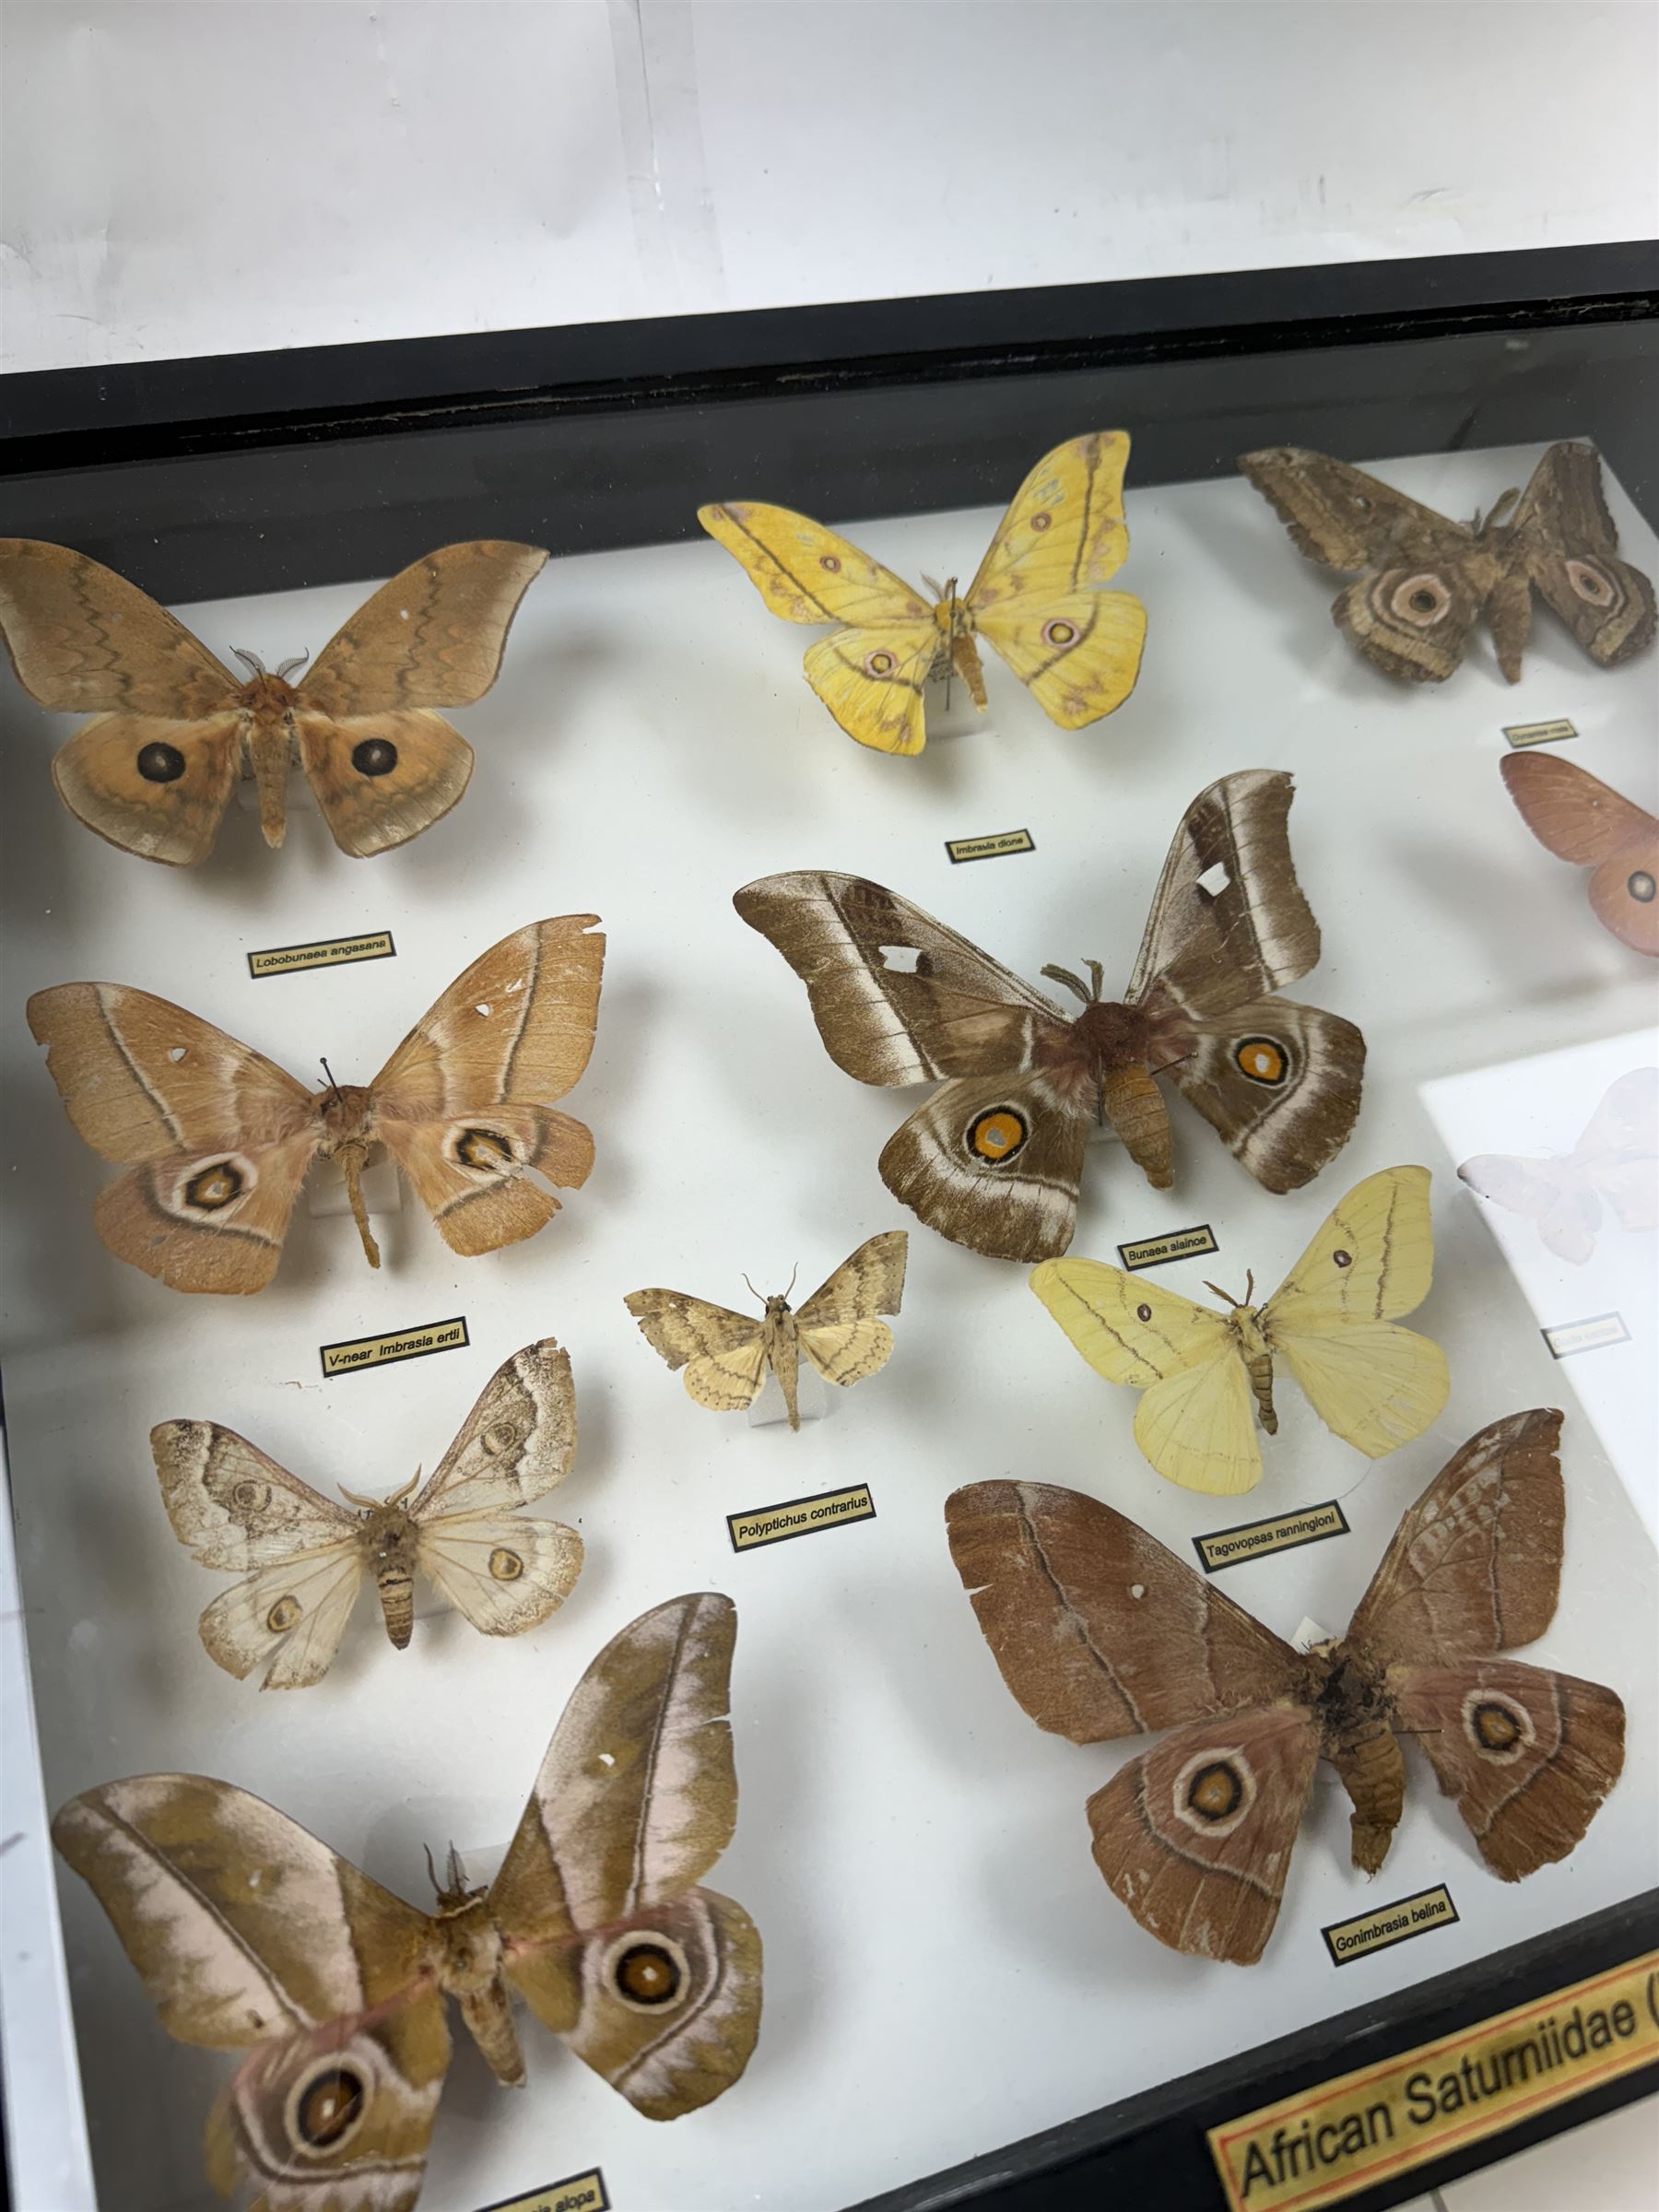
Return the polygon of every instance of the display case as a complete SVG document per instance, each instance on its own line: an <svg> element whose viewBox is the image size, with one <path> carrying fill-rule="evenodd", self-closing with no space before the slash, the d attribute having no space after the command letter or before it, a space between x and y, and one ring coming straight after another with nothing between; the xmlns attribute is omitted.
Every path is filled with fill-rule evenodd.
<svg viewBox="0 0 1659 2212"><path fill-rule="evenodd" d="M1654 306L1659 267L1642 247L1267 273L150 365L9 380L6 528L91 556L169 607L230 666L317 653L371 590L437 547L488 538L541 547L496 679L455 724L477 753L465 797L395 851L350 860L297 774L271 851L252 781L229 800L212 853L166 868L91 835L58 801L53 753L81 725L3 679L7 959L2 1025L9 1102L6 1440L19 1597L6 1632L6 2128L18 2203L160 2211L209 2201L202 2135L237 2059L170 2039L96 1896L53 1857L45 1815L125 1777L216 1777L284 1813L422 1914L432 1859L493 1879L565 1702L608 1639L681 1593L721 1593L736 1606L730 1697L739 1809L712 1878L764 1943L765 2006L749 2060L702 2109L655 2125L521 2008L528 2086L504 2093L454 2019L420 2200L430 2206L1384 2206L1659 2085L1653 1126L1620 1123L1617 1190L1579 1155L1616 1081L1655 1062L1652 960L1597 924L1583 869L1527 832L1500 766L1540 751L1659 804L1653 648L1601 666L1540 601L1516 681L1476 620L1445 681L1400 682L1331 619L1342 581L1300 552L1238 458L1264 448L1356 464L1453 525L1530 482L1561 441L1594 447L1621 559L1659 573ZM878 1171L891 1133L927 1094L852 1079L822 1041L791 954L733 895L807 870L889 888L1024 980L1102 963L1105 995L1125 989L1171 841L1197 795L1246 771L1290 779L1300 895L1318 922L1318 963L1295 993L1365 1040L1352 1130L1297 1187L1275 1191L1165 1083L1174 1140L1168 1188L1153 1188L1106 1116L1087 1147L1071 1250L1195 1305L1212 1280L1251 1306L1367 1177L1427 1170L1433 1277L1408 1322L1450 1371L1407 1441L1367 1456L1281 1369L1276 1432L1248 1496L1162 1480L1136 1444L1136 1393L1093 1373L1032 1294L1027 1264L938 1234ZM1086 1805L1146 1742L1075 1742L1021 1712L947 1539L946 1501L969 1485L1056 1485L1106 1504L1303 1654L1342 1630L1409 1506L1488 1425L1559 1407L1559 1605L1525 1636L1527 1664L1617 1692L1624 1765L1575 1848L1503 1881L1417 1747L1406 1748L1405 1807L1382 1871L1358 1870L1341 1780L1321 1763L1260 1962L1244 1966L1160 1943L1091 1856ZM460 1257L383 1161L365 1181L370 1265L338 1175L313 1168L257 1296L190 1295L121 1262L93 1225L115 1170L84 1144L64 1112L24 1008L33 994L96 980L188 1008L324 1101L363 1084L455 977L543 917L601 917L608 947L591 1060L562 1106L594 1143L537 1234ZM312 1686L265 1691L215 1664L197 1633L229 1571L203 1568L170 1524L148 1441L164 1422L221 1423L331 1499L382 1496L431 1469L498 1365L550 1336L569 1353L578 1441L559 1492L538 1509L580 1533L582 1569L558 1611L522 1635L485 1635L418 1584L404 1651L363 1601ZM1129 432L1114 589L1146 609L1138 677L1115 712L1065 729L993 653L984 708L925 685L926 748L907 758L852 742L803 678L801 653L823 634L776 620L697 511L712 502L775 501L840 532L912 584L973 575L1009 500L1036 462L1085 432ZM890 1358L796 1428L696 1403L644 1340L624 1297L648 1285L758 1315L744 1277L802 1294L866 1241L908 1232ZM1478 2028L1617 1989L1632 2027L1600 2057L1419 2126L1406 2055L1438 2082ZM1338 2159L1314 2110L1332 2083L1389 2082L1387 2134ZM1554 1197L1506 1204L1468 1163L1506 1157L1555 1174ZM1558 1201L1577 1226L1561 1252L1539 1240Z"/></svg>

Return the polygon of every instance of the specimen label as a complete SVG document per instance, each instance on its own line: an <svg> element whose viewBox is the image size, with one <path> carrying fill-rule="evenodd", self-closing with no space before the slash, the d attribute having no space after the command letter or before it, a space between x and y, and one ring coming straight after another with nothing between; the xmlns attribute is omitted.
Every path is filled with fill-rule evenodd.
<svg viewBox="0 0 1659 2212"><path fill-rule="evenodd" d="M1659 1951L1649 1954L1370 2066L1343 2075L1208 2131L1209 2147L1230 2212L1308 2212L1454 2151L1659 2058Z"/></svg>
<svg viewBox="0 0 1659 2212"><path fill-rule="evenodd" d="M609 2212L610 2203L600 2169L596 2168L481 2208L479 2212Z"/></svg>
<svg viewBox="0 0 1659 2212"><path fill-rule="evenodd" d="M726 1516L733 1549L741 1552L818 1532L849 1523L875 1519L876 1510L867 1485L861 1484L843 1489L809 1496Z"/></svg>
<svg viewBox="0 0 1659 2212"><path fill-rule="evenodd" d="M1334 1963L1341 1966L1441 1926L1456 1923L1459 1918L1444 1883L1352 1919L1329 1925L1321 1931Z"/></svg>
<svg viewBox="0 0 1659 2212"><path fill-rule="evenodd" d="M1201 1564L1207 1574L1241 1562L1348 1533L1350 1528L1338 1502L1334 1500L1272 1518L1243 1524L1193 1539Z"/></svg>
<svg viewBox="0 0 1659 2212"><path fill-rule="evenodd" d="M1219 1250L1210 1225L1206 1224L1159 1236L1117 1246L1124 1269L1133 1272L1178 1259L1212 1253Z"/></svg>
<svg viewBox="0 0 1659 2212"><path fill-rule="evenodd" d="M1571 1355L1630 1341L1630 1332L1621 1315L1616 1312L1571 1324L1544 1328L1541 1333L1554 1358L1559 1359Z"/></svg>
<svg viewBox="0 0 1659 2212"><path fill-rule="evenodd" d="M1512 748L1521 749L1534 746L1573 739L1578 735L1575 724L1566 717L1515 725L1504 725L1503 734Z"/></svg>
<svg viewBox="0 0 1659 2212"><path fill-rule="evenodd" d="M420 1324L393 1333L320 1347L324 1375L332 1376L465 1347L470 1341L465 1317L457 1317L429 1324Z"/></svg>
<svg viewBox="0 0 1659 2212"><path fill-rule="evenodd" d="M1028 829L971 838L945 841L948 859L954 864L1034 852L1034 841Z"/></svg>
<svg viewBox="0 0 1659 2212"><path fill-rule="evenodd" d="M379 931L357 936L317 941L248 953L249 974L255 979L304 970L395 957L395 947L390 931Z"/></svg>

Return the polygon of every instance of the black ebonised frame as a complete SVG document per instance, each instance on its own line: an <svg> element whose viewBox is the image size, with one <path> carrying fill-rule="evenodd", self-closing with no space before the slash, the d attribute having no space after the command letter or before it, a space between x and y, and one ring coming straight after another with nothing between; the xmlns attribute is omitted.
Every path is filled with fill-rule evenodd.
<svg viewBox="0 0 1659 2212"><path fill-rule="evenodd" d="M1624 245L1267 271L441 338L17 376L0 385L0 531L74 544L171 603L386 575L432 546L475 535L517 536L563 554L688 538L705 499L762 495L838 520L1002 501L1043 446L1088 427L1126 422L1135 436L1130 487L1224 474L1253 446L1298 441L1354 458L1589 435L1648 515L1659 520L1659 244ZM1212 2212L1222 2202L1204 2132L1223 2120L1497 2013L1659 1947L1659 1890L877 2199L865 2212L924 2212L957 2204L1025 2212L1120 2202L1166 2212ZM1392 2206L1659 2087L1657 2065L1560 2104L1495 2136L1343 2202L1361 2212Z"/></svg>

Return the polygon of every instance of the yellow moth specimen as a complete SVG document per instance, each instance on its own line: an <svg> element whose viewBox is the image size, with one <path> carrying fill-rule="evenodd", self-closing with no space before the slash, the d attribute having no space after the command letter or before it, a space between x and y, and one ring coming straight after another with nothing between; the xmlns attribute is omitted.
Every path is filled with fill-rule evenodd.
<svg viewBox="0 0 1659 2212"><path fill-rule="evenodd" d="M53 779L66 807L106 841L152 862L188 866L207 857L239 780L254 780L265 844L283 843L289 766L302 771L337 847L359 858L401 845L441 818L464 794L473 768L473 750L437 709L475 704L496 682L510 627L524 592L549 558L543 548L492 539L451 545L413 562L360 606L295 684L304 653L268 672L253 653L238 652L249 674L239 679L170 613L135 586L88 557L49 542L0 538L0 633L23 688L46 708L95 716L54 757Z"/></svg>
<svg viewBox="0 0 1659 2212"><path fill-rule="evenodd" d="M498 942L447 988L368 1086L330 1082L315 1092L214 1025L147 992L104 982L73 982L34 994L27 1018L74 1125L92 1148L128 1171L98 1194L93 1223L111 1252L171 1288L192 1293L253 1294L275 1275L299 1192L319 1156L340 1167L369 1265L381 1265L360 1190L360 1175L379 1145L394 1158L453 1251L471 1257L535 1235L560 1208L547 1185L579 1188L592 1169L594 1144L587 1126L553 1108L584 1071L594 1038L605 946L592 914L534 923Z"/></svg>
<svg viewBox="0 0 1659 2212"><path fill-rule="evenodd" d="M1030 1272L1030 1286L1097 1373L1144 1392L1134 1420L1136 1443L1158 1473L1183 1487L1218 1495L1247 1491L1260 1482L1262 1464L1251 1412L1269 1435L1277 1432L1273 1394L1274 1359L1283 1357L1327 1428L1371 1459L1385 1455L1421 1433L1440 1414L1450 1390L1446 1358L1436 1344L1394 1324L1421 1302L1430 1288L1433 1257L1427 1169L1405 1165L1369 1176L1338 1203L1275 1295L1259 1307L1251 1302L1252 1277L1242 1301L1209 1284L1230 1309L1220 1313L1098 1261L1049 1259Z"/></svg>
<svg viewBox="0 0 1659 2212"><path fill-rule="evenodd" d="M893 1334L877 1315L900 1312L908 1249L907 1231L881 1232L859 1247L796 1312L789 1304L787 1292L765 1297L763 1316L744 1315L689 1295L658 1288L636 1291L624 1300L641 1332L672 1370L684 1369L687 1392L700 1405L720 1411L742 1410L754 1402L770 1368L782 1387L792 1430L799 1430L798 1378L801 1355L829 1382L847 1387L885 1367L893 1348Z"/></svg>
<svg viewBox="0 0 1659 2212"><path fill-rule="evenodd" d="M925 746L924 688L930 677L956 673L982 711L987 695L974 639L983 637L1060 727L1077 729L1109 715L1129 696L1138 674L1146 627L1146 609L1133 594L1103 590L1129 548L1121 488L1130 444L1126 432L1092 432L1060 445L1037 464L1015 496L965 595L951 579L933 604L845 538L792 510L747 500L710 504L698 511L702 526L739 560L773 613L795 623L841 625L804 656L806 679L850 737L878 751L910 756Z"/></svg>
<svg viewBox="0 0 1659 2212"><path fill-rule="evenodd" d="M344 1507L300 1481L237 1433L210 1421L171 1419L153 1428L149 1441L173 1531L202 1565L246 1575L206 1607L198 1623L203 1643L215 1663L241 1679L265 1667L262 1688L305 1687L323 1679L366 1577L372 1577L391 1643L402 1650L411 1641L415 1578L422 1574L482 1633L507 1637L536 1626L562 1605L579 1576L584 1549L577 1532L557 1522L515 1512L561 1483L575 1455L576 1417L569 1356L552 1338L524 1347L498 1368L429 1480L414 1497L419 1475L382 1501L341 1488Z"/></svg>
<svg viewBox="0 0 1659 2212"><path fill-rule="evenodd" d="M650 2120L669 2121L717 2099L741 2077L757 2040L761 2005L761 1939L743 1906L700 1885L733 1837L738 1804L728 1700L736 1618L728 1597L705 1592L671 1599L626 1626L591 1664L565 1707L501 1866L488 1887L470 1888L453 1845L429 1912L404 1902L272 1806L234 1785L196 1775L156 1773L107 1783L69 1800L52 1823L57 1850L92 1888L173 2038L241 2056L206 2121L207 2177L223 2195L245 2183L266 2212L410 2212L418 2200L451 2051L451 2002L497 2080L511 2088L526 2082L514 1999Z"/></svg>

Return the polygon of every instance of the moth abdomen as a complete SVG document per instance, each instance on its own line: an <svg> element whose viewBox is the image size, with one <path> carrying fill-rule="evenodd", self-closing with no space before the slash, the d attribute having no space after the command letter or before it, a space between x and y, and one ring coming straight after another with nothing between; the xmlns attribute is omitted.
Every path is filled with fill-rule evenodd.
<svg viewBox="0 0 1659 2212"><path fill-rule="evenodd" d="M388 1636L393 1644L400 1650L408 1647L412 1634L414 1580L406 1570L382 1571L376 1580L376 1588L382 1609Z"/></svg>
<svg viewBox="0 0 1659 2212"><path fill-rule="evenodd" d="M1340 1740L1333 1761L1354 1806L1350 1822L1352 1864L1369 1875L1380 1869L1403 1811L1405 1777L1400 1747L1385 1719L1373 1713Z"/></svg>

